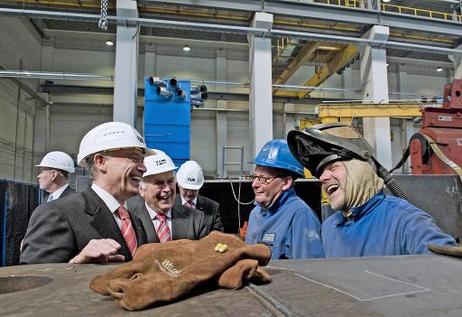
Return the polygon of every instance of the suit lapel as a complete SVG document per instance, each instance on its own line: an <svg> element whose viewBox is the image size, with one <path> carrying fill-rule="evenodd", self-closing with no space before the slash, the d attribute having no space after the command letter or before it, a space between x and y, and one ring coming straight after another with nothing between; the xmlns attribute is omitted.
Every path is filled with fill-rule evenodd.
<svg viewBox="0 0 462 317"><path fill-rule="evenodd" d="M68 186L63 192L60 197L60 198L65 197L74 193L76 192L73 190Z"/></svg>
<svg viewBox="0 0 462 317"><path fill-rule="evenodd" d="M190 227L189 222L191 221L191 217L186 217L185 214L186 212L185 207L176 205L174 205L172 209L172 228L173 234L172 236L173 240L184 239L187 235L188 228Z"/></svg>
<svg viewBox="0 0 462 317"><path fill-rule="evenodd" d="M199 197L198 195L196 207L197 210L204 211L204 206L205 208L203 200L200 195Z"/></svg>
<svg viewBox="0 0 462 317"><path fill-rule="evenodd" d="M139 213L140 217L140 218L144 225L148 239L149 242L155 242L153 243L159 242L159 238L158 237L152 220L150 217L148 210L147 210L143 199L143 203L142 206L138 206L143 210Z"/></svg>
<svg viewBox="0 0 462 317"><path fill-rule="evenodd" d="M90 223L101 236L103 238L109 238L114 240L118 242L121 246L118 253L124 255L126 260L131 260L132 258L129 250L121 233L120 229L115 220L113 215L104 202L93 190L89 189L82 193L83 194L88 202L89 209L86 212L92 216ZM136 228L135 231L136 232L138 228ZM138 240L138 233L137 238Z"/></svg>

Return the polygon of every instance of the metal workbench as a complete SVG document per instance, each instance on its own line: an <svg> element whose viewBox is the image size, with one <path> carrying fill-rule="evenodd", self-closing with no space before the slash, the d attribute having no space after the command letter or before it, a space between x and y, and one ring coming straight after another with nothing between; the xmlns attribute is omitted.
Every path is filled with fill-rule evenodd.
<svg viewBox="0 0 462 317"><path fill-rule="evenodd" d="M176 303L136 312L124 311L111 297L104 297L91 291L87 286L92 277L113 267L106 265L92 265L48 264L6 267L0 269L0 316L7 316L202 316L339 316L420 316L462 316L462 260L445 256L431 255L408 256L272 261L267 269L272 275L274 280L271 284L260 286L251 285L240 290L226 290L222 289L205 292L182 300Z"/></svg>

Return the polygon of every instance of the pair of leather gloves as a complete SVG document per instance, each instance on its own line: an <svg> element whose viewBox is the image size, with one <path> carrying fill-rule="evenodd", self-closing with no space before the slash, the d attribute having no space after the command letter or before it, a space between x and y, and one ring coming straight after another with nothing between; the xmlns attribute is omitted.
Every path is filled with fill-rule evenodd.
<svg viewBox="0 0 462 317"><path fill-rule="evenodd" d="M198 290L200 286L208 285L231 289L242 288L248 281L261 284L272 282L269 274L260 267L266 265L269 261L271 256L269 248L263 244L245 245L237 236L214 231L207 236L198 241L186 240L177 240L164 243L154 243L143 245L139 247L132 261L117 267L102 275L94 277L90 283L90 287L93 291L105 295L111 295L124 308L128 310L139 310L147 307L163 304L177 300L194 290Z"/></svg>

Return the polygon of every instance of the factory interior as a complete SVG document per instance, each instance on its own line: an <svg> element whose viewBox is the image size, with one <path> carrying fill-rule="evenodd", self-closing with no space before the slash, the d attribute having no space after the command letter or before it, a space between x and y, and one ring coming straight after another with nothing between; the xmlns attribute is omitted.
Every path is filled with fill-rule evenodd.
<svg viewBox="0 0 462 317"><path fill-rule="evenodd" d="M289 134L323 124L342 124L355 128L372 148L372 158L385 172L385 194L399 196L431 216L441 230L459 244L462 232L462 2L458 0L33 0L0 0L0 93L0 218L0 303L5 316L74 316L81 315L124 316L134 309L118 295L111 294L120 305L94 293L89 279L108 270L107 265L49 264L21 265L23 244L33 211L46 203L47 192L37 180L47 153L60 150L73 158L68 186L79 194L91 185L93 169L81 163L83 137L91 130L106 122L123 122L137 130L147 148L161 150L171 158L176 168L191 159L199 163L205 180L199 194L219 203L223 231L244 239L251 212L258 206L254 183L267 184L255 173L260 151L269 140L286 139L294 156ZM462 316L460 259L438 254L331 258L272 260L266 269L273 281L263 286L251 284L237 291L195 288L195 292L170 305L165 299L133 314L168 316L392 316ZM302 176L293 181L296 194L309 206L320 224L333 215L322 179L295 157L303 165ZM399 182L401 196L395 193L390 177Z"/></svg>

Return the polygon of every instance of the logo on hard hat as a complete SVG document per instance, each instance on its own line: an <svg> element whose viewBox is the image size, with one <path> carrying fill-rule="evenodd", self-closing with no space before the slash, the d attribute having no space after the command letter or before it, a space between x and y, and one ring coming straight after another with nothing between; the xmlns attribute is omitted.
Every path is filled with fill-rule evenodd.
<svg viewBox="0 0 462 317"><path fill-rule="evenodd" d="M157 160L156 163L157 166L159 166L163 165L167 163L166 159L160 159L162 160Z"/></svg>
<svg viewBox="0 0 462 317"><path fill-rule="evenodd" d="M144 139L142 137L138 136L137 137L137 138L139 142L144 143Z"/></svg>
<svg viewBox="0 0 462 317"><path fill-rule="evenodd" d="M196 182L196 179L194 178L187 178L187 181L190 182Z"/></svg>
<svg viewBox="0 0 462 317"><path fill-rule="evenodd" d="M118 134L122 134L126 132L122 130L118 131L111 131L103 134L103 136L113 135Z"/></svg>

